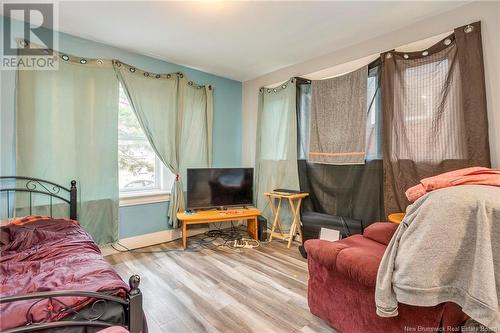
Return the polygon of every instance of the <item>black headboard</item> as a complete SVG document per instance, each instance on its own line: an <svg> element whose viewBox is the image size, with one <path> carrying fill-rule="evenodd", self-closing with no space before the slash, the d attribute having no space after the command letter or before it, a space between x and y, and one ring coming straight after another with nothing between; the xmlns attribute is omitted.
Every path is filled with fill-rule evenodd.
<svg viewBox="0 0 500 333"><path fill-rule="evenodd" d="M69 204L70 210L70 219L77 220L77 192L76 181L72 180L70 183L70 188L65 187L47 180L29 177L15 176L0 176L0 193L5 192L7 193L6 204L8 218L10 218L11 207L10 198L10 193L21 192L25 192L29 193L29 213L32 214L33 206L33 193L48 196L49 198L49 205L50 215L52 218L53 202L53 197Z"/></svg>

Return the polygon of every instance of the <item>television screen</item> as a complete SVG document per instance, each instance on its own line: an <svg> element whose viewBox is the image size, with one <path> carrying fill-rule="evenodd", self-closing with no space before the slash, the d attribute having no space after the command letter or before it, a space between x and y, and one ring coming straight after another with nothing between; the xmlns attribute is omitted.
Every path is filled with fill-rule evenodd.
<svg viewBox="0 0 500 333"><path fill-rule="evenodd" d="M253 168L198 168L194 169L187 169L187 209L216 207L227 206L236 206L253 205Z"/></svg>

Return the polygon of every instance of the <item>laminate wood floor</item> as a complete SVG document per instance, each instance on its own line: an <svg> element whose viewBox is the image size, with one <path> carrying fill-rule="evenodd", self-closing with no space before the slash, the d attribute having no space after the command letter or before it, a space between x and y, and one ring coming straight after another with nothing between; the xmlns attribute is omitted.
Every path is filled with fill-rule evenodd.
<svg viewBox="0 0 500 333"><path fill-rule="evenodd" d="M230 249L223 247L204 249L197 251L179 251L181 245L180 240L144 249L142 250L176 250L168 253L120 253L106 257L126 282L131 274L140 274L144 306L150 332L186 333L211 332L259 332L263 333L298 332L304 333L319 332L336 332L321 320L310 313L307 303L307 262L300 255L296 245L287 250L285 242L262 243L260 247L255 249ZM197 236L189 238L190 242L194 240Z"/></svg>

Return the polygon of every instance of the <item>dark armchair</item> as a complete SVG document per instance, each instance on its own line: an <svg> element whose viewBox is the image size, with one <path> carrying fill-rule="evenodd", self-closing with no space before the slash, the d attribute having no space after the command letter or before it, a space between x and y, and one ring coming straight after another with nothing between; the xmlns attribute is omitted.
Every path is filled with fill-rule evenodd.
<svg viewBox="0 0 500 333"><path fill-rule="evenodd" d="M338 230L343 238L356 234L363 234L363 226L362 221L346 217L330 215L312 211L307 211L305 212L301 212L301 216L303 237L303 241L311 239L318 239L320 234L321 228L333 229ZM307 254L302 244L299 249L299 250L304 258L307 258Z"/></svg>

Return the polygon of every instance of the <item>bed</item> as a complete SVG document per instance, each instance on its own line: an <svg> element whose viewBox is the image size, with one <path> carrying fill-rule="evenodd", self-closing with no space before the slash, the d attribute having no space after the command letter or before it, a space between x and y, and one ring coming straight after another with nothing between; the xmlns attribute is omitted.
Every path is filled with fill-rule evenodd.
<svg viewBox="0 0 500 333"><path fill-rule="evenodd" d="M144 333L148 331L142 308L142 295L139 288L140 276L132 275L127 285L103 257L98 247L89 234L84 231L77 221L77 190L76 181L72 181L69 188L41 179L26 177L0 177L0 211L7 212L8 222L0 227L0 330L6 333L29 332L94 332L113 326L121 326L133 333ZM14 195L23 191L28 201L23 205L29 216L24 218L10 219L14 211ZM47 196L46 210L48 216L33 216L33 211L36 206L34 196ZM69 205L69 218L52 218L55 205Z"/></svg>

